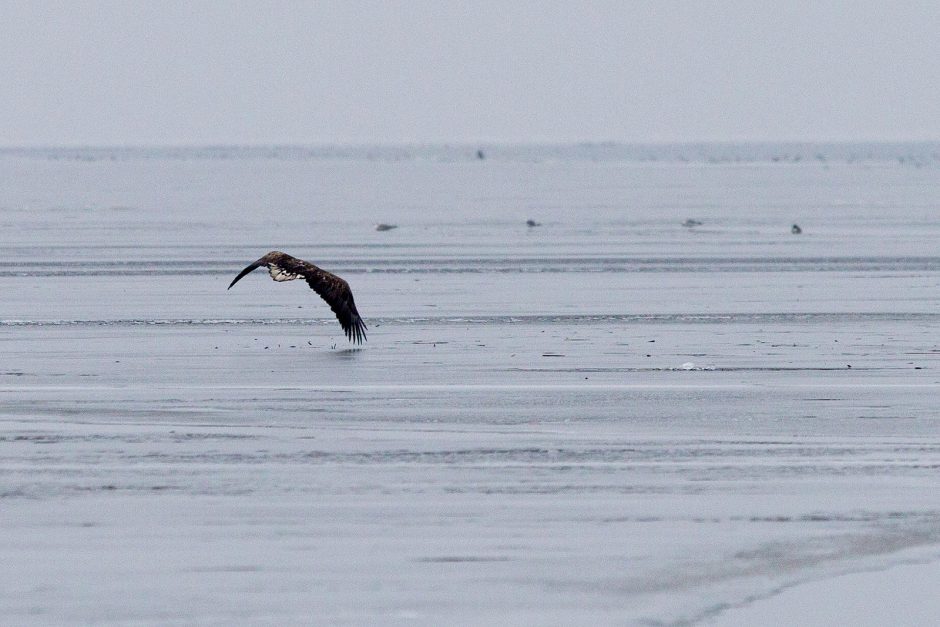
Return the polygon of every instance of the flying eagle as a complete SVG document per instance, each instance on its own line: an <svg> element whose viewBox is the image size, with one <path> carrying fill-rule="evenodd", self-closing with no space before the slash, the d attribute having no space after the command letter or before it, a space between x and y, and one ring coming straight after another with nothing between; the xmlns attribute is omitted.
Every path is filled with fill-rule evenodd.
<svg viewBox="0 0 940 627"><path fill-rule="evenodd" d="M289 281L301 278L305 279L309 286L331 307L350 342L361 344L366 338L366 326L356 308L352 292L347 282L343 279L308 262L279 251L271 251L242 270L231 283L228 289L235 285L240 279L261 266L267 266L272 279L278 282Z"/></svg>

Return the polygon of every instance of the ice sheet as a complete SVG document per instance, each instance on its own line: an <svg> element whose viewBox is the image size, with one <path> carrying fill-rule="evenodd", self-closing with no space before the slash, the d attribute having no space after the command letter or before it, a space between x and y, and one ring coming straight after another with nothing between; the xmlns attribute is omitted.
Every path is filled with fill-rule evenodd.
<svg viewBox="0 0 940 627"><path fill-rule="evenodd" d="M939 170L898 163L650 163L572 159L405 160L233 154L222 158L154 154L85 159L54 152L4 153L0 194L0 595L0 616L15 624L584 624L686 624L709 619L797 584L919 559L940 559L940 279ZM260 272L225 290L239 269L273 247L304 257L348 278L370 331L366 346L351 349L326 306L300 282L277 285ZM378 221L400 226L377 233Z"/></svg>

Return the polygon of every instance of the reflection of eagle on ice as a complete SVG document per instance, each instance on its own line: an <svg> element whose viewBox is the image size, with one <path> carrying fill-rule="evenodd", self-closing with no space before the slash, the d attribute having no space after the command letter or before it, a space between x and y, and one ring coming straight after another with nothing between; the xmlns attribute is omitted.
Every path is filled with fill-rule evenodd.
<svg viewBox="0 0 940 627"><path fill-rule="evenodd" d="M242 278L254 270L262 266L267 266L272 280L280 282L303 278L311 288L329 305L339 321L349 341L360 344L366 339L366 326L356 308L352 292L347 282L341 278L308 262L278 251L271 251L242 270L231 283L229 289Z"/></svg>

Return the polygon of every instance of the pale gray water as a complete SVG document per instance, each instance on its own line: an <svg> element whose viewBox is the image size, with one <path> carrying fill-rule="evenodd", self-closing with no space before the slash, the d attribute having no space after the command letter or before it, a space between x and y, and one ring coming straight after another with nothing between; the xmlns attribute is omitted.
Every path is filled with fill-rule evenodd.
<svg viewBox="0 0 940 627"><path fill-rule="evenodd" d="M940 171L929 144L861 151L826 147L828 158L772 160L792 147L717 147L650 155L488 147L485 162L437 148L304 153L296 149L160 151L13 151L0 154L0 555L0 618L14 624L280 624L303 623L399 624L686 623L801 581L907 559L940 559ZM304 257L348 278L370 330L363 349L351 349L324 304L300 282L278 285L259 272L226 291L237 270L273 247ZM377 233L379 221L400 227Z"/></svg>

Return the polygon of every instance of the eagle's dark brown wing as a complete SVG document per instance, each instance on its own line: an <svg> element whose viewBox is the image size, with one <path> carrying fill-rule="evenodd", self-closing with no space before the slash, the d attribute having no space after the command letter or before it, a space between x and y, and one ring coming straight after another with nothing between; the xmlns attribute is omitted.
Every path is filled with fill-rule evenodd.
<svg viewBox="0 0 940 627"><path fill-rule="evenodd" d="M341 278L329 272L313 266L311 270L303 274L308 285L328 303L339 321L348 339L354 343L361 344L366 338L366 327L356 308L352 292L347 282Z"/></svg>
<svg viewBox="0 0 940 627"><path fill-rule="evenodd" d="M366 338L366 326L356 308L351 289L345 280L308 262L279 251L272 251L245 268L230 284L229 289L245 275L262 266L267 266L272 279L276 281L287 281L303 278L314 291L329 305L339 321L347 337L351 342L361 344Z"/></svg>

